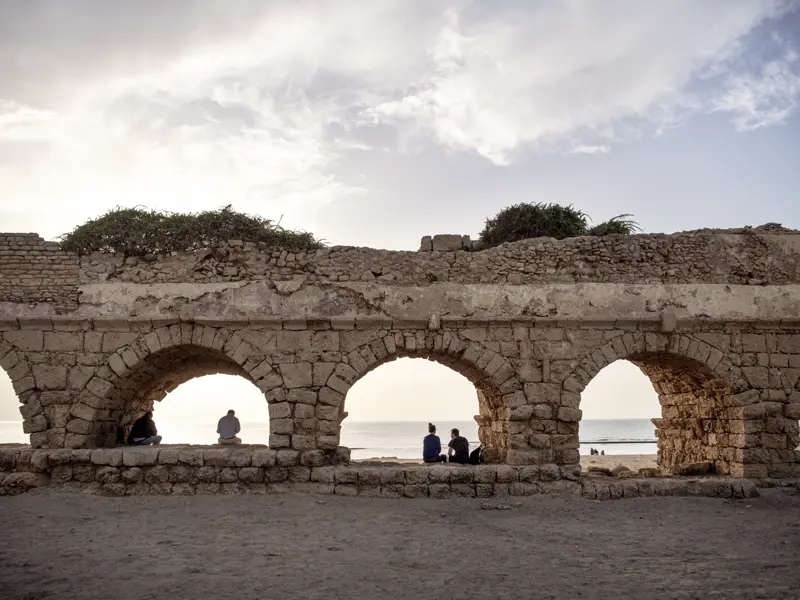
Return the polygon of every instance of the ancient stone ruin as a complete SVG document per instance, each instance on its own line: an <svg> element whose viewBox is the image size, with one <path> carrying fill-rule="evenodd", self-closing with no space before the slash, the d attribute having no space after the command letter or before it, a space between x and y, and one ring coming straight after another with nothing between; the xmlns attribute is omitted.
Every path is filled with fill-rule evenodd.
<svg viewBox="0 0 800 600"><path fill-rule="evenodd" d="M777 228L735 231L529 240L480 251L463 236L425 238L418 253L342 247L292 253L233 240L223 247L166 256L73 255L33 234L0 234L0 365L12 379L32 449L86 449L112 447L125 437L134 420L179 385L195 377L215 373L237 374L253 382L264 394L270 417L269 451L291 453L296 465L318 468L344 462L348 454L338 440L349 388L373 368L401 356L423 357L449 366L475 383L479 399L479 438L488 445L492 462L517 468L544 480L577 478L581 392L601 369L620 358L632 361L649 376L661 400L662 417L654 420L662 469L686 463L711 462L716 473L755 479L800 477L798 454L800 407L800 235Z"/></svg>

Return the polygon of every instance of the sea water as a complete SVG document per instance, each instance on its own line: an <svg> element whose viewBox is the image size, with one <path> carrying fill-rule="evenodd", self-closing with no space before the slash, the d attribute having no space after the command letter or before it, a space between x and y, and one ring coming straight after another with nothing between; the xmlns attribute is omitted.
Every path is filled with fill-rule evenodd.
<svg viewBox="0 0 800 600"><path fill-rule="evenodd" d="M384 421L380 422L352 421L346 420L342 424L341 444L351 449L353 459L364 459L378 457L421 458L422 439L427 433L427 422ZM654 425L647 419L622 419L592 420L586 419L580 423L580 453L588 456L590 447L609 454L655 454L657 450L654 434ZM163 436L163 443L216 444L216 420L212 423L186 421L180 422L157 421L158 432ZM458 428L461 435L468 439L472 448L478 446L477 425L474 421L437 422L438 431L444 450L450 438L450 428ZM268 423L242 422L241 437L244 443L268 444L269 434ZM29 436L23 433L20 421L0 421L0 443L29 443Z"/></svg>

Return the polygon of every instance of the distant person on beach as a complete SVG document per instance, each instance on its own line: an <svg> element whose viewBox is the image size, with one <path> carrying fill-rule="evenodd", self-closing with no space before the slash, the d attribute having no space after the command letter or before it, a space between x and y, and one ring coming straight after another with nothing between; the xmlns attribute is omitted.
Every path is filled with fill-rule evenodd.
<svg viewBox="0 0 800 600"><path fill-rule="evenodd" d="M433 463L446 462L446 456L441 453L441 443L440 439L436 434L436 426L430 423L429 422L428 427L429 434L423 439L423 461L426 463Z"/></svg>
<svg viewBox="0 0 800 600"><path fill-rule="evenodd" d="M451 439L448 445L448 454L449 462L454 463L465 464L469 462L469 457L470 453L469 448L469 442L462 436L457 428L453 428L451 431Z"/></svg>
<svg viewBox="0 0 800 600"><path fill-rule="evenodd" d="M157 434L157 429L152 417L152 412L148 411L140 418L135 422L127 439L128 444L133 445L159 445L163 437Z"/></svg>
<svg viewBox="0 0 800 600"><path fill-rule="evenodd" d="M241 444L242 440L236 435L241 431L240 423L233 410L229 410L226 415L219 420L217 430L219 436L218 441L219 444Z"/></svg>
<svg viewBox="0 0 800 600"><path fill-rule="evenodd" d="M603 449L600 453L600 455L605 455L605 453Z"/></svg>

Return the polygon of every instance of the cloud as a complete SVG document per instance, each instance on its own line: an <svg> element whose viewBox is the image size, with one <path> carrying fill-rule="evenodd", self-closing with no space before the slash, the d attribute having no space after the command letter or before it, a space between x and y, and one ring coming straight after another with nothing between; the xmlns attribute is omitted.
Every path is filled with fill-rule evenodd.
<svg viewBox="0 0 800 600"><path fill-rule="evenodd" d="M797 53L791 49L781 59L767 62L757 74L732 74L724 86L722 94L714 102L714 110L731 114L733 123L738 131L748 131L784 123L796 108L800 97L800 64Z"/></svg>
<svg viewBox="0 0 800 600"><path fill-rule="evenodd" d="M604 146L591 142L616 140L621 125L639 120L649 127L670 126L687 115L713 111L721 106L712 94L689 97L684 90L701 69L715 67L718 75L727 76L728 110L746 110L749 104L772 119L790 113L797 93L786 73L768 65L760 81L739 78L731 69L743 48L740 39L768 18L783 15L790 5L778 2L681 2L663 3L622 3L617 13L601 3L569 3L538 5L523 13L503 14L499 11L487 20L470 18L469 11L452 12L430 53L432 67L402 97L386 100L368 111L376 121L393 121L428 130L441 143L455 149L474 151L499 164L508 163L515 151L524 146L543 151L557 151L567 137L579 137L588 145Z"/></svg>
<svg viewBox="0 0 800 600"><path fill-rule="evenodd" d="M230 202L249 210L296 213L364 191L362 178L345 179L336 169L345 156L423 149L433 144L455 153L477 154L500 166L532 153L603 154L622 141L677 126L696 115L717 112L728 114L737 129L748 130L784 122L797 106L798 63L791 35L780 38L781 54L766 58L752 54L756 35L767 36L794 4L777 0L674 0L670 2L504 2L395 0L321 2L183 0L167 3L144 0L140 3L75 1L66 6L41 0L22 3L0 0L4 18L0 23L0 151L6 198L33 211L57 205L74 220L76 205L88 213L118 203L146 204L166 208L206 208ZM37 144L38 151L17 152L19 144Z"/></svg>
<svg viewBox="0 0 800 600"><path fill-rule="evenodd" d="M587 154L591 155L602 154L607 154L611 152L611 147L608 145L592 146L594 145L577 145L574 149L570 151L570 154Z"/></svg>

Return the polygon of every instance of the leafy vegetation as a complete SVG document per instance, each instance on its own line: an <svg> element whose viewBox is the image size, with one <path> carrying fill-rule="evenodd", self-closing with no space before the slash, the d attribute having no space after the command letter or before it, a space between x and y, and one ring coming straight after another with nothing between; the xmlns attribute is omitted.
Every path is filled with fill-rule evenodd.
<svg viewBox="0 0 800 600"><path fill-rule="evenodd" d="M484 228L480 235L481 240L488 248L504 243L539 237L549 237L557 239L590 235L599 236L616 234L627 235L640 231L639 225L627 214L619 215L603 223L589 227L589 216L571 205L565 206L552 203L521 203L504 208L492 218L486 220Z"/></svg>
<svg viewBox="0 0 800 600"><path fill-rule="evenodd" d="M194 213L177 213L150 210L142 207L126 208L117 207L100 217L89 221L60 237L62 249L82 254L96 252L121 253L127 256L138 256L213 247L229 240L263 243L270 247L291 250L315 249L324 245L310 233L287 230L268 219L233 211L230 205L217 210Z"/></svg>

